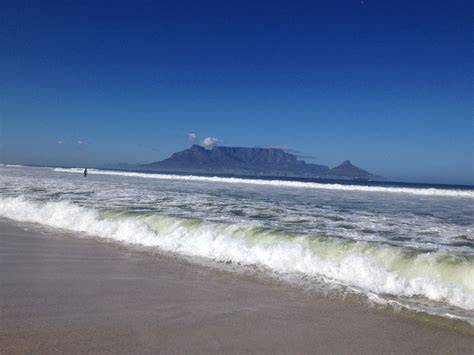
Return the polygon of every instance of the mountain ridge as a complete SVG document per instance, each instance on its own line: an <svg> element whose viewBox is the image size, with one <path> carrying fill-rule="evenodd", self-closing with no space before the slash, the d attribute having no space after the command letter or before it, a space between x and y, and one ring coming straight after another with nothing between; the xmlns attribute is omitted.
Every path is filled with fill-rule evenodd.
<svg viewBox="0 0 474 355"><path fill-rule="evenodd" d="M304 177L311 177L353 179L374 179L378 177L354 165L348 160L331 169L327 166L311 163L307 163L303 160L299 160L296 155L287 152L280 148L258 148L215 146L210 150L198 145L193 145L188 149L176 152L166 159L141 166L142 169L154 171L193 173L208 173L259 176Z"/></svg>

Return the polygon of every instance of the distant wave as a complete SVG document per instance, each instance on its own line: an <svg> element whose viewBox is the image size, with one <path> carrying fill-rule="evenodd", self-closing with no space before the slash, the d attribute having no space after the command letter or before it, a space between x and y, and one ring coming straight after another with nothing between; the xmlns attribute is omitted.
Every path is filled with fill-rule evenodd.
<svg viewBox="0 0 474 355"><path fill-rule="evenodd" d="M474 309L474 280L472 276L474 261L472 257L457 257L439 253L425 253L381 244L360 242L306 234L292 234L272 229L260 228L247 224L221 223L192 219L175 218L147 213L92 209L65 201L42 202L29 200L22 197L0 198L0 216L19 221L32 222L83 233L127 244L154 247L184 255L204 257L217 261L228 261L245 265L255 265L282 275L294 275L298 277L315 277L328 282L354 287L368 294L414 297L421 296L434 302L445 302L453 306L469 310Z"/></svg>
<svg viewBox="0 0 474 355"><path fill-rule="evenodd" d="M23 165L7 164L0 164L0 166L11 167L24 167Z"/></svg>
<svg viewBox="0 0 474 355"><path fill-rule="evenodd" d="M242 184L298 188L348 191L371 192L394 193L411 194L415 195L474 198L474 191L456 190L429 188L382 187L377 186L344 185L335 183L333 184L327 184L312 182L291 181L277 180L267 180L244 178L218 177L210 177L190 175L160 174L162 173L146 173L104 170L96 169L87 169L90 174L112 175L119 176L135 177L152 179L171 180L194 181L222 183L237 184ZM54 168L54 171L66 173L83 173L83 168Z"/></svg>

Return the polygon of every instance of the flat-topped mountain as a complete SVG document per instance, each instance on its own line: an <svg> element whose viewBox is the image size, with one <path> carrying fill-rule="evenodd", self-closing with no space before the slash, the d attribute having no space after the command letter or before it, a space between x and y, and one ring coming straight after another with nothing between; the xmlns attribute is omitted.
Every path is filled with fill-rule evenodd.
<svg viewBox="0 0 474 355"><path fill-rule="evenodd" d="M357 167L346 161L334 169L322 165L307 163L302 160L298 160L296 156L278 148L216 147L206 149L198 145L194 145L190 148L173 154L170 158L141 166L142 169L165 172L221 174L265 176L304 177L320 177L349 179L356 178L375 178L375 176Z"/></svg>

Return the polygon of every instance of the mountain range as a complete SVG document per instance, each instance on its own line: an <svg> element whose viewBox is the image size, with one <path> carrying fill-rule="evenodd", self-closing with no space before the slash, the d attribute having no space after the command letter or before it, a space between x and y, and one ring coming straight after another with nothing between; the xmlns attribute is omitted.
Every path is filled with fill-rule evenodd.
<svg viewBox="0 0 474 355"><path fill-rule="evenodd" d="M211 150L198 145L193 145L192 147L175 153L169 158L149 164L141 165L140 169L152 171L190 173L219 174L254 176L269 176L315 178L348 179L379 179L381 178L353 165L348 159L332 169L327 166L310 163L298 159L295 155L278 148L258 148L214 146Z"/></svg>

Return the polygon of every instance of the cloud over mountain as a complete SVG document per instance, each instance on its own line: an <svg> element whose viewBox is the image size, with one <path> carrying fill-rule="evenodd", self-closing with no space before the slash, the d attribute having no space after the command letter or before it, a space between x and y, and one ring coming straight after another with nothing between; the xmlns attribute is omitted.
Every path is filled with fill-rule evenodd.
<svg viewBox="0 0 474 355"><path fill-rule="evenodd" d="M215 137L214 137L208 136L210 137L207 137L202 140L201 141L201 145L206 148L212 147L220 144L224 142L223 141Z"/></svg>

